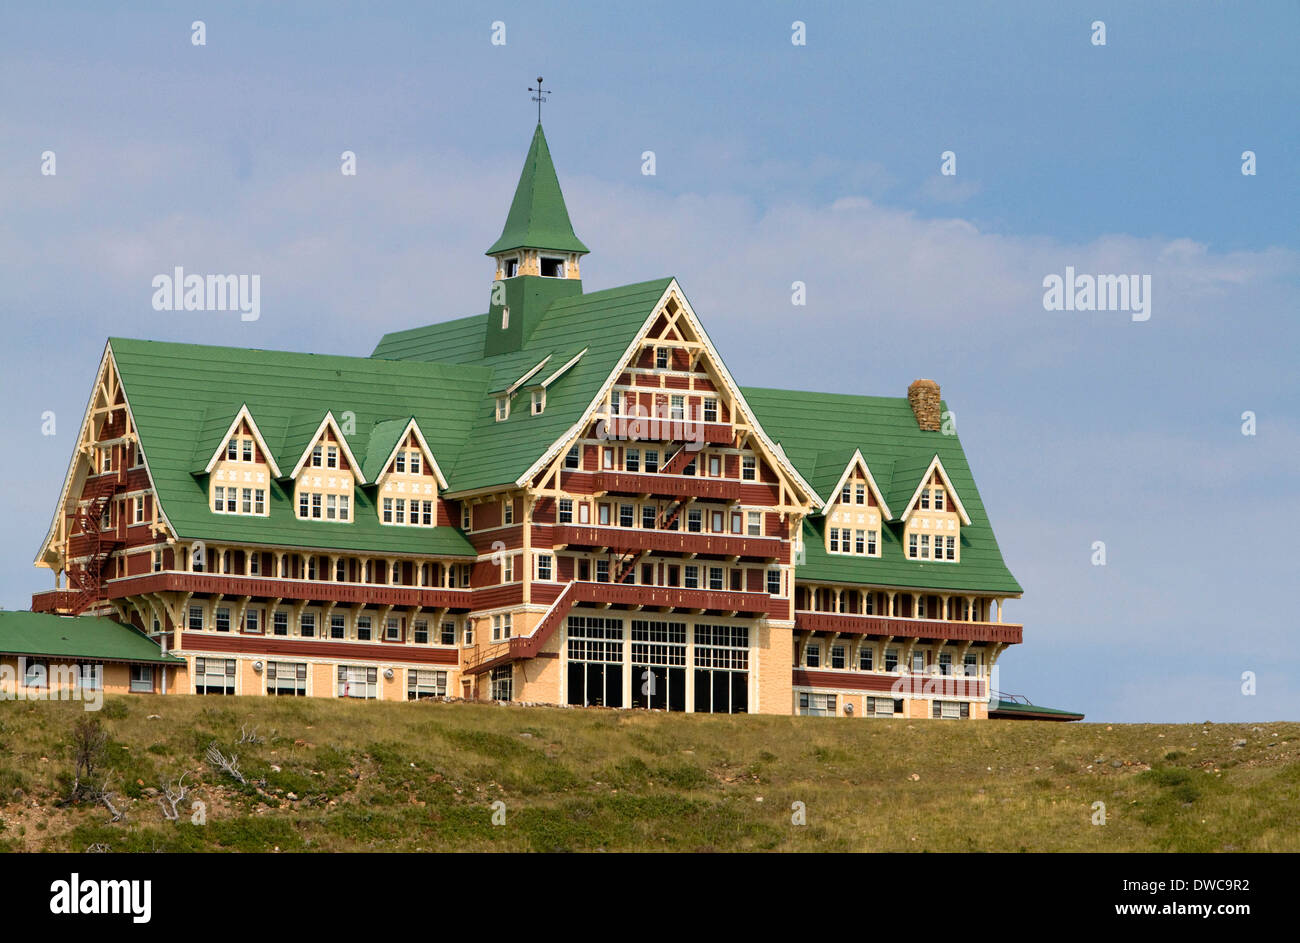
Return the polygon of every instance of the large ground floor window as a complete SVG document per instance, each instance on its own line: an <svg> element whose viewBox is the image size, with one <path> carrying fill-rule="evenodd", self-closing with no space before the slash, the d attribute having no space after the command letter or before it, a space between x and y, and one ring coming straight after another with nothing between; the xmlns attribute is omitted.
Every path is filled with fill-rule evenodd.
<svg viewBox="0 0 1300 943"><path fill-rule="evenodd" d="M567 621L567 654L568 658L567 701L570 705L623 707L623 661L624 627L621 619L592 616L570 616Z"/></svg>
<svg viewBox="0 0 1300 943"><path fill-rule="evenodd" d="M747 626L695 624L694 644L694 712L737 713L748 712L749 631Z"/></svg>
<svg viewBox="0 0 1300 943"><path fill-rule="evenodd" d="M513 690L513 665L507 665L492 669L490 677L491 691L492 700L507 701L512 700Z"/></svg>
<svg viewBox="0 0 1300 943"><path fill-rule="evenodd" d="M631 628L632 707L677 711L686 711L686 649L687 627L685 623L664 621L632 620Z"/></svg>

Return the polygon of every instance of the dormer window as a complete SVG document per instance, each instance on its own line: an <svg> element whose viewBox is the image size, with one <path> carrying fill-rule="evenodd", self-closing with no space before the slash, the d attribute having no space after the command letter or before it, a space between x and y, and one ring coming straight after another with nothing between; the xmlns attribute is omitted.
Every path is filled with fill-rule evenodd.
<svg viewBox="0 0 1300 943"><path fill-rule="evenodd" d="M504 330L508 329L509 325L510 310L508 306L503 306L501 317L501 329Z"/></svg>
<svg viewBox="0 0 1300 943"><path fill-rule="evenodd" d="M510 403L508 396L499 396L496 398L495 417L497 422L505 421L509 417Z"/></svg>
<svg viewBox="0 0 1300 943"><path fill-rule="evenodd" d="M531 391L531 411L532 415L540 415L544 411L546 400L546 392L545 388L535 390Z"/></svg>
<svg viewBox="0 0 1300 943"><path fill-rule="evenodd" d="M563 278L565 274L565 260L561 258L543 256L540 261L540 272L543 277Z"/></svg>
<svg viewBox="0 0 1300 943"><path fill-rule="evenodd" d="M503 260L503 272L505 278L510 278L518 275L519 263L519 259L515 257Z"/></svg>
<svg viewBox="0 0 1300 943"><path fill-rule="evenodd" d="M310 463L312 467L320 468L323 464L323 446L319 444L313 446Z"/></svg>

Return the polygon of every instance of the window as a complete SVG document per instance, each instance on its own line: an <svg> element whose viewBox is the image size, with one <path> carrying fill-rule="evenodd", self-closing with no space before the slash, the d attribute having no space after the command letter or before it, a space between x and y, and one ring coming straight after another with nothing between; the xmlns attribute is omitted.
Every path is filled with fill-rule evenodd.
<svg viewBox="0 0 1300 943"><path fill-rule="evenodd" d="M145 502L143 496L136 496L133 501L133 523L140 524L144 522L144 510Z"/></svg>
<svg viewBox="0 0 1300 943"><path fill-rule="evenodd" d="M862 671L873 671L873 658L874 650L872 646L868 645L861 645L859 652L859 661L858 668Z"/></svg>
<svg viewBox="0 0 1300 943"><path fill-rule="evenodd" d="M844 669L846 666L846 650L844 646L840 645L831 646L830 656L831 662L830 667L834 669Z"/></svg>
<svg viewBox="0 0 1300 943"><path fill-rule="evenodd" d="M754 456L748 455L742 456L742 480L748 481L752 481L756 480L756 460Z"/></svg>
<svg viewBox="0 0 1300 943"><path fill-rule="evenodd" d="M330 618L330 639L346 639L346 625L345 616L338 614L332 614Z"/></svg>
<svg viewBox="0 0 1300 943"><path fill-rule="evenodd" d="M254 456L253 443L252 439L241 439L241 453L242 461L250 463L254 461Z"/></svg>
<svg viewBox="0 0 1300 943"><path fill-rule="evenodd" d="M778 569L768 569L766 572L766 582L767 594L777 596L781 595L781 571Z"/></svg>
<svg viewBox="0 0 1300 943"><path fill-rule="evenodd" d="M925 487L922 491L919 503L919 507L924 510L930 509L931 489Z"/></svg>
<svg viewBox="0 0 1300 943"><path fill-rule="evenodd" d="M226 459L230 461L236 461L239 457L239 441L237 437L232 436L227 442L226 447Z"/></svg>
<svg viewBox="0 0 1300 943"><path fill-rule="evenodd" d="M421 453L417 450L413 450L408 453L408 460L410 473L414 475L421 475L422 459Z"/></svg>
<svg viewBox="0 0 1300 943"><path fill-rule="evenodd" d="M512 525L514 522L514 505L512 500L507 499L503 501L503 521L504 525Z"/></svg>
<svg viewBox="0 0 1300 943"><path fill-rule="evenodd" d="M659 454L658 450L652 449L647 449L645 453L645 471L648 473L657 473L659 469Z"/></svg>
<svg viewBox="0 0 1300 943"><path fill-rule="evenodd" d="M508 701L512 699L513 665L507 665L492 669L491 674L491 699L501 701Z"/></svg>
<svg viewBox="0 0 1300 943"><path fill-rule="evenodd" d="M573 445L566 454L564 468L570 470L580 468L580 453L578 445Z"/></svg>
<svg viewBox="0 0 1300 943"><path fill-rule="evenodd" d="M897 712L901 713L901 702L890 698L880 697L867 697L866 712L868 716L887 716L891 717Z"/></svg>
<svg viewBox="0 0 1300 943"><path fill-rule="evenodd" d="M703 526L703 510L695 509L688 510L687 527L688 532L697 533L702 532Z"/></svg>
<svg viewBox="0 0 1300 943"><path fill-rule="evenodd" d="M311 454L311 459L310 463L312 467L320 468L323 464L323 446L319 444L313 446Z"/></svg>
<svg viewBox="0 0 1300 943"><path fill-rule="evenodd" d="M695 565L686 565L684 568L684 580L683 584L684 588L693 589L699 588L699 567Z"/></svg>
<svg viewBox="0 0 1300 943"><path fill-rule="evenodd" d="M154 550L152 554L152 572L161 572L163 568L163 550Z"/></svg>
<svg viewBox="0 0 1300 943"><path fill-rule="evenodd" d="M899 650L895 648L890 648L885 651L884 660L884 670L888 672L893 672L898 670L899 654Z"/></svg>
<svg viewBox="0 0 1300 943"><path fill-rule="evenodd" d="M854 552L857 554L866 554L866 532L862 530L856 530L854 533Z"/></svg>
<svg viewBox="0 0 1300 943"><path fill-rule="evenodd" d="M300 636L306 638L315 637L316 633L316 617L314 613L308 613L304 612L300 618Z"/></svg>
<svg viewBox="0 0 1300 943"><path fill-rule="evenodd" d="M465 626L463 636L463 644L466 646L470 646L474 644L473 620L467 620Z"/></svg>
<svg viewBox="0 0 1300 943"><path fill-rule="evenodd" d="M212 694L233 695L235 691L236 660L232 659L195 658L195 694Z"/></svg>
<svg viewBox="0 0 1300 943"><path fill-rule="evenodd" d="M467 503L461 505L461 527L463 531L471 531L471 511L470 507Z"/></svg>
<svg viewBox="0 0 1300 943"><path fill-rule="evenodd" d="M447 696L447 671L427 669L408 669L407 674L407 700L417 700L426 698Z"/></svg>
<svg viewBox="0 0 1300 943"><path fill-rule="evenodd" d="M609 582L609 561L604 559L598 559L595 563L595 574L597 582Z"/></svg>
<svg viewBox="0 0 1300 943"><path fill-rule="evenodd" d="M799 697L799 711L800 715L817 716L835 716L837 713L836 694L818 694L800 692Z"/></svg>
<svg viewBox="0 0 1300 943"><path fill-rule="evenodd" d="M606 470L612 470L614 467L614 448L603 448L601 458L602 468Z"/></svg>
<svg viewBox="0 0 1300 943"><path fill-rule="evenodd" d="M531 413L534 415L539 415L543 413L546 401L546 392L545 388L531 390Z"/></svg>
<svg viewBox="0 0 1300 943"><path fill-rule="evenodd" d="M638 449L625 449L625 470L629 472L639 472L640 468L640 453Z"/></svg>
<svg viewBox="0 0 1300 943"><path fill-rule="evenodd" d="M930 555L930 536L925 534L920 535L920 557L923 559L929 559Z"/></svg>
<svg viewBox="0 0 1300 943"><path fill-rule="evenodd" d="M873 556L877 554L877 542L878 532L875 530L871 530L867 532L867 554Z"/></svg>
<svg viewBox="0 0 1300 943"><path fill-rule="evenodd" d="M918 674L924 673L926 664L926 654L922 651L913 651L911 654L911 672Z"/></svg>
<svg viewBox="0 0 1300 943"><path fill-rule="evenodd" d="M908 536L908 554L909 558L917 558L919 553L918 546L918 535L913 533Z"/></svg>
<svg viewBox="0 0 1300 943"><path fill-rule="evenodd" d="M969 717L969 702L940 701L936 700L932 702L932 719L960 719Z"/></svg>
<svg viewBox="0 0 1300 943"><path fill-rule="evenodd" d="M669 350L665 347L657 347L655 350L655 365L657 369L667 369L669 366Z"/></svg>
<svg viewBox="0 0 1300 943"><path fill-rule="evenodd" d="M573 500L568 498L563 498L558 500L558 523L563 524L572 523L573 519Z"/></svg>
<svg viewBox="0 0 1300 943"><path fill-rule="evenodd" d="M685 399L683 395L674 394L670 396L670 418L673 420L683 420L685 417Z"/></svg>
<svg viewBox="0 0 1300 943"><path fill-rule="evenodd" d="M372 641L372 621L370 616L359 616L356 621L356 635L358 641Z"/></svg>
<svg viewBox="0 0 1300 943"><path fill-rule="evenodd" d="M948 560L955 560L956 556L956 538L952 536L948 536L944 538L945 542L945 558Z"/></svg>
<svg viewBox="0 0 1300 943"><path fill-rule="evenodd" d="M402 640L402 630L400 617L391 616L386 619L384 637L384 641L396 642Z"/></svg>
<svg viewBox="0 0 1300 943"><path fill-rule="evenodd" d="M502 561L501 571L501 582L506 583L513 582L515 578L514 567L516 557L512 556L505 556Z"/></svg>
<svg viewBox="0 0 1300 943"><path fill-rule="evenodd" d="M641 508L641 526L645 529L655 529L657 521L656 509L652 506L646 505Z"/></svg>
<svg viewBox="0 0 1300 943"><path fill-rule="evenodd" d="M326 467L332 469L338 469L338 448L335 446L329 446L326 451Z"/></svg>
<svg viewBox="0 0 1300 943"><path fill-rule="evenodd" d="M974 677L978 676L979 670L979 657L978 653L972 652L967 652L964 657L964 663L963 668L965 676L970 677Z"/></svg>
<svg viewBox="0 0 1300 943"><path fill-rule="evenodd" d="M100 449L100 471L104 473L113 471L113 446L107 446Z"/></svg>
<svg viewBox="0 0 1300 943"><path fill-rule="evenodd" d="M952 675L952 657L951 653L945 652L941 652L938 656L938 665L940 674L945 676Z"/></svg>
<svg viewBox="0 0 1300 943"><path fill-rule="evenodd" d="M829 528L829 552L838 552L840 543L840 528Z"/></svg>
<svg viewBox="0 0 1300 943"><path fill-rule="evenodd" d="M548 257L542 257L540 261L540 272L543 277L562 278L565 274L565 260L562 258Z"/></svg>
<svg viewBox="0 0 1300 943"><path fill-rule="evenodd" d="M509 408L510 404L509 397L505 396L499 396L496 398L495 417L497 422L505 421L509 416Z"/></svg>
<svg viewBox="0 0 1300 943"><path fill-rule="evenodd" d="M231 616L230 609L225 607L221 607L216 609L215 618L215 627L217 632L229 632L231 628Z"/></svg>
<svg viewBox="0 0 1300 943"><path fill-rule="evenodd" d="M805 663L807 668L816 668L820 667L820 648L819 644L807 644L805 651Z"/></svg>
<svg viewBox="0 0 1300 943"><path fill-rule="evenodd" d="M722 567L709 567L708 571L709 575L709 590L719 591L724 589L724 572Z"/></svg>
<svg viewBox="0 0 1300 943"><path fill-rule="evenodd" d="M718 420L718 400L715 398L708 397L703 400L703 420L707 423L716 423Z"/></svg>
<svg viewBox="0 0 1300 943"><path fill-rule="evenodd" d="M504 614L497 614L492 617L492 642L498 642L506 640L511 637L511 628L512 616L509 612Z"/></svg>
<svg viewBox="0 0 1300 943"><path fill-rule="evenodd" d="M754 512L752 511L747 513L747 530L748 536L758 537L762 535L762 516L761 512Z"/></svg>
<svg viewBox="0 0 1300 943"><path fill-rule="evenodd" d="M204 611L202 606L190 606L188 614L188 629L191 631L201 631L204 627Z"/></svg>
<svg viewBox="0 0 1300 943"><path fill-rule="evenodd" d="M708 473L710 477L721 477L721 456L713 455L709 457Z"/></svg>
<svg viewBox="0 0 1300 943"><path fill-rule="evenodd" d="M619 507L619 527L632 528L635 523L635 509L633 505L624 504Z"/></svg>
<svg viewBox="0 0 1300 943"><path fill-rule="evenodd" d="M866 505L866 488L865 483L859 482L855 484L855 503L859 505Z"/></svg>
<svg viewBox="0 0 1300 943"><path fill-rule="evenodd" d="M537 580L550 581L552 578L552 555L548 554L540 554L537 558Z"/></svg>
<svg viewBox="0 0 1300 943"><path fill-rule="evenodd" d="M503 274L506 279L517 276L519 265L519 260L517 257L503 260Z"/></svg>
<svg viewBox="0 0 1300 943"><path fill-rule="evenodd" d="M842 487L840 497L841 503L847 504L850 502L851 492L851 484L846 481Z"/></svg>
<svg viewBox="0 0 1300 943"><path fill-rule="evenodd" d="M322 516L322 494L311 494L311 517L319 520Z"/></svg>
<svg viewBox="0 0 1300 943"><path fill-rule="evenodd" d="M378 667L339 665L337 671L337 697L344 698L378 699Z"/></svg>
<svg viewBox="0 0 1300 943"><path fill-rule="evenodd" d="M288 636L288 613L283 611L276 611L273 615L273 634L277 636Z"/></svg>
<svg viewBox="0 0 1300 943"><path fill-rule="evenodd" d="M154 670L153 666L145 665L130 665L130 691L134 693L149 693L153 691Z"/></svg>
<svg viewBox="0 0 1300 943"><path fill-rule="evenodd" d="M941 511L945 510L945 491L941 488L935 488L933 494L933 509L937 511Z"/></svg>

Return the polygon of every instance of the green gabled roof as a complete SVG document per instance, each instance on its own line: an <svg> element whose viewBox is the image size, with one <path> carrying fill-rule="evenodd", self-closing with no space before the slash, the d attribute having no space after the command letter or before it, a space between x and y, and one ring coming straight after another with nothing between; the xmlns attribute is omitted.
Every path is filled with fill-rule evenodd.
<svg viewBox="0 0 1300 943"><path fill-rule="evenodd" d="M574 233L540 121L531 143L502 234L485 254L491 255L523 247L581 253L589 251Z"/></svg>
<svg viewBox="0 0 1300 943"><path fill-rule="evenodd" d="M768 435L781 446L790 460L826 499L834 497L819 490L833 487L856 448L861 450L867 464L895 514L901 513L902 507L895 507L893 495L906 491L904 506L934 455L938 454L973 523L961 528L960 563L909 561L901 543L902 526L895 523L882 525L880 559L828 554L824 548L822 517L807 519L804 525L805 562L797 568L800 579L941 590L946 589L1016 594L1023 592L1003 560L958 437L920 430L906 397L878 397L746 388L742 391ZM829 468L838 464L834 476Z"/></svg>
<svg viewBox="0 0 1300 943"><path fill-rule="evenodd" d="M484 313L454 320L386 334L380 340L370 357L391 360L409 360L446 363L472 363L482 360L484 336L488 315Z"/></svg>
<svg viewBox="0 0 1300 943"><path fill-rule="evenodd" d="M440 466L453 462L472 430L474 412L482 400L491 371L471 366L404 362L111 338L110 343L163 511L181 538L348 550L422 554L471 555L474 550L457 528L403 528L381 525L366 487L356 489L352 523L331 523L298 519L292 506L292 482L268 481L268 516L217 515L208 508L207 476L194 474L196 430L206 430L209 416L223 416L227 426L245 403L284 474L288 474L306 447L306 440L330 410L344 427L345 438L360 462L374 428L405 412L415 416Z"/></svg>
<svg viewBox="0 0 1300 943"><path fill-rule="evenodd" d="M22 611L0 611L0 654L173 665L184 664L184 659L163 653L158 645L134 628L105 617L82 616L72 617Z"/></svg>
<svg viewBox="0 0 1300 943"><path fill-rule="evenodd" d="M365 454L356 456L361 463L366 480L373 483L382 471L386 460L396 447L404 432L410 423L412 416L401 419L382 420L376 423L370 433Z"/></svg>
<svg viewBox="0 0 1300 943"><path fill-rule="evenodd" d="M1005 718L1043 719L1048 720L1073 721L1081 720L1086 716L1082 713L1024 703L1007 701L990 702L989 711L990 717L996 717L1003 714Z"/></svg>

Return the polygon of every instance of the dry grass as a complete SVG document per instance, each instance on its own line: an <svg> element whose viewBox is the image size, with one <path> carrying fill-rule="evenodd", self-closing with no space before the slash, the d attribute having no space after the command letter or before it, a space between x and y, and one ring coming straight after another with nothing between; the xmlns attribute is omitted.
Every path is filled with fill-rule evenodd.
<svg viewBox="0 0 1300 943"><path fill-rule="evenodd" d="M923 722L754 716L724 717L450 704L349 703L326 700L131 696L109 699L100 717L109 734L106 765L126 820L112 825L103 805L60 805L72 767L71 733L81 705L0 702L0 849L81 851L97 842L114 851L185 850L299 851L392 850L1183 851L1300 851L1300 724L1092 725L1019 722ZM188 798L178 822L165 821L152 790L188 771L191 794L207 808L207 824L191 825ZM202 759L214 740L225 755L236 753L248 785L240 785ZM264 744L237 744L241 728L256 729ZM506 825L492 825L492 803L505 802ZM1106 825L1092 825L1094 802L1106 803ZM806 808L806 826L791 824L796 801Z"/></svg>

